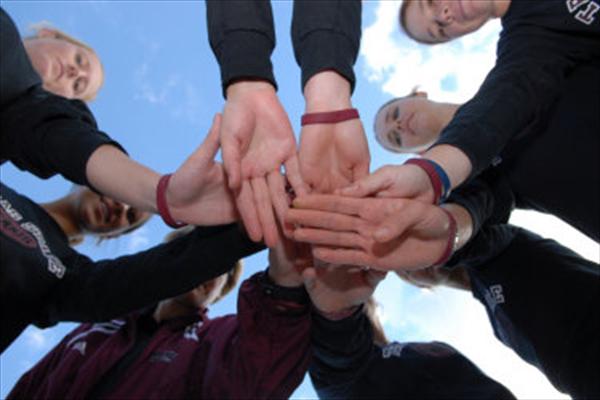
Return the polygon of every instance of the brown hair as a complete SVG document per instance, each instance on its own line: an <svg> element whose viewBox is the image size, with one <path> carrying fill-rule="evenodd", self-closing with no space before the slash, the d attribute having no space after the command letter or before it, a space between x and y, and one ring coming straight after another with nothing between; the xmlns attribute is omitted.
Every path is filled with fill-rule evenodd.
<svg viewBox="0 0 600 400"><path fill-rule="evenodd" d="M84 48L96 56L98 59L102 73L101 80L98 90L103 86L105 73L104 68L100 59L100 58L96 52L92 47L78 39L77 39L61 30L54 27L48 21L42 21L37 23L30 25L30 29L34 32L34 35L25 37L23 40L35 40L40 38L40 32L46 30L52 32L54 38L68 42L76 46ZM94 93L88 98L81 99L87 102L93 101L97 93Z"/></svg>
<svg viewBox="0 0 600 400"><path fill-rule="evenodd" d="M387 345L389 341L386 336L385 332L378 315L377 308L378 304L372 296L364 303L363 311L366 315L371 323L373 331L373 339L374 343L378 345L383 346Z"/></svg>
<svg viewBox="0 0 600 400"><path fill-rule="evenodd" d="M232 291L236 286L240 279L243 269L243 265L242 260L238 260L227 273L227 280L220 293L218 297L214 300L212 304L214 304L219 301ZM189 225L188 226L172 231L165 236L164 242L169 242L176 239L184 236L190 233L194 230L195 226Z"/></svg>

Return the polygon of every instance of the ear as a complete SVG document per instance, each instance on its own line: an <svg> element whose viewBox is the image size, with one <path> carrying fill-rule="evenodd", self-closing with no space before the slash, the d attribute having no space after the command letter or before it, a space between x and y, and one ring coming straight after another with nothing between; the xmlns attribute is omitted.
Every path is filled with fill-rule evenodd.
<svg viewBox="0 0 600 400"><path fill-rule="evenodd" d="M58 38L60 35L57 31L51 28L42 28L37 31L37 32L35 36L38 38Z"/></svg>
<svg viewBox="0 0 600 400"><path fill-rule="evenodd" d="M428 97L428 96L427 92L423 91L415 91L414 94L415 97L419 97L427 99Z"/></svg>

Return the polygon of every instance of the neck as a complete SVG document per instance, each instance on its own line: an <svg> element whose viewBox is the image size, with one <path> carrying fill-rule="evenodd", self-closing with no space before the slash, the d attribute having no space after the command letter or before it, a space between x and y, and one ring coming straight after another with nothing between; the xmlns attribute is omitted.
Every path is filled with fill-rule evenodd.
<svg viewBox="0 0 600 400"><path fill-rule="evenodd" d="M193 307L180 302L173 298L171 298L160 302L154 311L153 316L154 320L158 323L180 317L194 315L199 312L199 308Z"/></svg>
<svg viewBox="0 0 600 400"><path fill-rule="evenodd" d="M448 125L454 116L460 105L456 104L448 103L436 103L438 120L439 124L440 124L439 129L440 132Z"/></svg>
<svg viewBox="0 0 600 400"><path fill-rule="evenodd" d="M62 198L52 202L40 204L41 206L55 221L60 227L69 239L69 240L73 240L81 236L83 232L82 226L78 223L75 206L69 194L69 196Z"/></svg>
<svg viewBox="0 0 600 400"><path fill-rule="evenodd" d="M511 2L511 0L495 0L493 4L493 16L496 18L502 18L507 12L510 6Z"/></svg>

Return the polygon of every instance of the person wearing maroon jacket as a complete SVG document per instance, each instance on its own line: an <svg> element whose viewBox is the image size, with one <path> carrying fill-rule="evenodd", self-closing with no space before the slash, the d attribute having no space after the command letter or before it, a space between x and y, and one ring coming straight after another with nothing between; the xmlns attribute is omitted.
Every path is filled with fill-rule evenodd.
<svg viewBox="0 0 600 400"><path fill-rule="evenodd" d="M218 300L235 285L240 268L203 283L188 293L162 301L157 306L144 309L122 318L102 323L81 325L68 335L48 354L18 381L7 398L219 398L287 398L302 381L310 359L310 303L301 276L290 263L272 255L268 270L256 274L242 283L238 299L238 314L209 319L206 307Z"/></svg>

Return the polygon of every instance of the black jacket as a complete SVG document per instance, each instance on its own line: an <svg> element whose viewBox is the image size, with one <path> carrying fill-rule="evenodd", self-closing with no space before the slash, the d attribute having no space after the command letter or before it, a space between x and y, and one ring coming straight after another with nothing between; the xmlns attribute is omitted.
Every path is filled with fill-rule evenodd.
<svg viewBox="0 0 600 400"><path fill-rule="evenodd" d="M570 72L578 65L593 62L599 63L600 54L600 13L596 12L589 24L581 20L581 14L590 7L600 5L597 0L586 2L573 2L562 0L533 1L529 0L512 0L509 10L502 19L503 28L497 47L497 59L495 67L491 70L475 97L460 108L451 122L443 131L437 143L456 146L466 153L473 165L472 175L476 175L489 166L510 141L547 116L547 112L559 94L563 83ZM571 3L578 3L575 9L571 10Z"/></svg>
<svg viewBox="0 0 600 400"><path fill-rule="evenodd" d="M542 238L528 231L508 225L496 225L484 228L483 232L504 230L509 231L513 238L504 251L480 265L469 263L468 268L473 294L485 307L497 338L513 350L524 360L540 369L557 389L576 398L600 398L600 381L597 374L600 363L600 341L597 336L600 329L600 269L598 264L585 259L552 240Z"/></svg>
<svg viewBox="0 0 600 400"><path fill-rule="evenodd" d="M313 360L309 368L310 377L320 398L361 399L369 398L378 399L513 399L516 398L502 385L488 377L469 360L455 349L444 343L437 342L419 343L403 343L393 342L383 347L373 344L372 329L366 316L361 310L341 321L331 321L313 313L312 341L313 345Z"/></svg>
<svg viewBox="0 0 600 400"><path fill-rule="evenodd" d="M534 210L555 215L596 241L600 241L600 163L598 155L600 145L600 66L586 64L576 67L564 83L559 97L544 120L539 122L527 133L509 143L502 155L502 163L489 168L477 178L455 190L448 201L461 204L471 212L476 233L483 224L495 224L507 221L514 207Z"/></svg>
<svg viewBox="0 0 600 400"><path fill-rule="evenodd" d="M30 322L44 328L60 321L103 321L123 315L166 298L185 292L204 282L230 270L238 259L262 250L262 246L253 243L234 225L195 229L192 233L168 243L162 244L145 251L111 260L94 261L71 248L62 230L42 208L27 198L0 184L1 247L0 258L0 295L1 319L0 352L4 350Z"/></svg>

